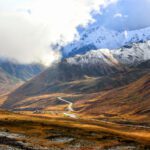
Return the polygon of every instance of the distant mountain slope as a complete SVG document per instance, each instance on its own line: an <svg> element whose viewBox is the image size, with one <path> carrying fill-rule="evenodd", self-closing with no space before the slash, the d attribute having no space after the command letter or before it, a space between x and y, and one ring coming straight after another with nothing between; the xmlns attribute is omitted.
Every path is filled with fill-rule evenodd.
<svg viewBox="0 0 150 150"><path fill-rule="evenodd" d="M13 61L7 60L2 60L1 58L0 62L0 66L8 75L9 73L9 75L24 81L30 79L34 76L40 73L41 72L45 69L44 66L43 66L39 64L21 64Z"/></svg>
<svg viewBox="0 0 150 150"><path fill-rule="evenodd" d="M65 57L72 56L73 56L76 54L82 54L90 50L94 50L106 48L109 49L113 49L120 48L120 47L134 43L141 42L145 41L150 40L150 27L138 30L130 31L126 31L122 32L110 30L103 27L99 27L99 24L95 24L95 25L90 27L87 29L86 29L80 34L80 38L67 45L63 47L63 53Z"/></svg>
<svg viewBox="0 0 150 150"><path fill-rule="evenodd" d="M108 50L110 49L104 49L92 50L88 52L83 55L79 55L79 54L73 57L67 59L69 63L78 65L79 66L95 64L98 64L102 66L108 65L107 66L115 67L116 66L119 70L119 64L127 65L131 66L132 65L136 65L142 62L150 59L150 41L145 41L147 42L134 43L123 47L118 49Z"/></svg>
<svg viewBox="0 0 150 150"><path fill-rule="evenodd" d="M48 69L42 73L38 76L27 82L9 95L8 99L7 99L2 107L4 108L13 109L25 108L31 110L35 110L33 109L47 107L53 104L54 105L56 106L58 102L57 97L58 93L63 93L67 95L70 94L78 94L83 97L90 93L100 92L101 91L108 90L119 87L124 86L131 83L135 81L144 75L149 73L149 67L141 68L140 69L136 68L128 68L125 70L118 70L118 72L114 72L109 74L100 74L101 72L97 72L98 68L97 69L98 65L90 68L90 70L86 69L87 64L81 68L75 66L69 65L69 67L67 61L60 63L60 64ZM42 98L42 95L50 95L50 94L54 95L49 99ZM91 73L89 74L87 76L87 73Z"/></svg>
<svg viewBox="0 0 150 150"><path fill-rule="evenodd" d="M78 104L75 105L80 107L78 108L84 113L96 116L102 115L111 116L118 116L122 115L122 116L126 114L126 118L128 114L129 115L142 115L148 118L150 114L150 74L147 74L138 80L126 86L114 89L106 92L102 92L94 96L90 100L86 100L79 103L81 104L76 105ZM83 108L82 108L79 106L84 106Z"/></svg>
<svg viewBox="0 0 150 150"><path fill-rule="evenodd" d="M12 91L20 85L24 83L26 81L32 78L43 71L45 68L45 67L39 64L26 64L28 65L17 63L17 62L4 59L0 59L0 95L8 93Z"/></svg>
<svg viewBox="0 0 150 150"><path fill-rule="evenodd" d="M16 85L20 85L22 83L21 80L18 79L10 75L0 68L0 95L5 93L9 93L7 92L14 90L12 89L16 89L14 88L18 86Z"/></svg>
<svg viewBox="0 0 150 150"><path fill-rule="evenodd" d="M150 54L149 41L146 42L138 43L127 46L119 49L113 50L103 49L90 51L85 54L81 55L77 55L73 57L67 58L49 68L42 73L26 83L16 90L9 95L8 100L4 103L3 107L8 108L16 108L20 106L23 100L24 102L30 97L34 97L39 96L43 94L62 93L71 94L71 93L78 94L84 94L97 92L105 90L109 90L115 88L121 87L131 83L135 81L144 75L149 73L150 69L149 62L150 58ZM31 107L29 100L26 104L29 109ZM36 105L39 106L39 104Z"/></svg>
<svg viewBox="0 0 150 150"><path fill-rule="evenodd" d="M137 80L141 77L149 73L150 71L148 64L146 65L146 67L139 68L132 68L128 70L122 72L114 73L109 75L105 75L94 77L95 76L92 77L84 76L84 78L78 78L78 80L75 73L74 77L75 76L74 80L71 81L69 76L67 76L69 71L69 69L67 72L65 67L63 70L54 67L49 69L42 73L38 76L29 81L17 89L13 92L9 94L8 98L5 102L2 107L5 108L10 109L35 110L40 109L44 109L48 107L56 106L60 103L57 99L58 96L62 95L64 96L71 95L71 100L73 99L74 95L76 95L75 97L76 101L81 100L88 100L95 92L106 91L127 85ZM78 70L74 70L74 74L76 71ZM141 64L138 66L136 67L139 67Z"/></svg>

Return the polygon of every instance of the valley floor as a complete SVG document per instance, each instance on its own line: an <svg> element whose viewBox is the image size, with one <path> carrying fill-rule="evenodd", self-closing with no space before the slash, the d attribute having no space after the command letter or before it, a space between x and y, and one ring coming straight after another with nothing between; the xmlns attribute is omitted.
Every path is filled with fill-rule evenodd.
<svg viewBox="0 0 150 150"><path fill-rule="evenodd" d="M119 122L114 121L112 122L107 119L92 119L89 117L82 117L74 119L75 118L70 118L63 116L46 115L42 114L39 115L30 113L26 114L10 112L6 111L0 111L0 149L5 150L56 150L117 150L150 150L150 124L144 125L133 124L129 123Z"/></svg>

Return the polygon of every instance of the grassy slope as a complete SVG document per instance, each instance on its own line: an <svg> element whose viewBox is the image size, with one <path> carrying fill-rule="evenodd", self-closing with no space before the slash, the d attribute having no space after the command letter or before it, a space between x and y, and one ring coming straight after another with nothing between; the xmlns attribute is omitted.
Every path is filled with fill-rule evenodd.
<svg viewBox="0 0 150 150"><path fill-rule="evenodd" d="M139 129L135 128L128 127L117 124L106 123L99 121L87 119L78 119L76 120L67 118L39 117L33 117L33 116L17 114L9 112L4 111L0 111L0 129L1 131L6 130L10 132L24 134L29 138L25 138L24 141L32 143L34 145L46 146L51 147L55 147L64 148L72 146L70 145L74 145L77 143L81 143L84 141L83 147L91 148L98 146L102 148L116 145L121 144L127 144L132 143L136 145L140 145L142 150L142 147L150 144L150 130ZM73 143L55 143L47 139L50 139L57 136L61 137L73 137L74 139Z"/></svg>
<svg viewBox="0 0 150 150"><path fill-rule="evenodd" d="M127 116L131 118L133 114L133 116L142 116L150 121L149 114L150 116L150 74L148 74L146 75L135 82L123 87L114 89L109 91L97 93L91 98L85 101L84 100L82 101L77 102L76 105L77 107L80 106L79 108L76 109L82 110L83 113L92 115L97 116L101 115L110 116L122 116L127 117ZM83 107L83 108L81 107L82 105Z"/></svg>
<svg viewBox="0 0 150 150"><path fill-rule="evenodd" d="M140 72L137 68L137 70L132 70L128 72L110 76L94 77L87 77L87 76L83 79L72 81L63 81L57 80L57 73L56 76L56 80L55 77L55 72L54 74L50 72L48 70L44 72L40 75L28 82L10 94L3 106L5 108L22 108L24 107L30 109L34 109L35 107L39 108L42 106L47 106L55 105L59 104L59 100L58 102L57 97L58 96L61 96L63 92L68 97L67 95L70 95L70 100L75 98L75 100L79 100L88 96L92 93L97 92L104 90L107 90L125 85L130 83L141 77L142 75L147 73L149 71L147 70L140 70ZM48 100L46 100L47 95L49 95ZM57 96L54 95L57 93Z"/></svg>

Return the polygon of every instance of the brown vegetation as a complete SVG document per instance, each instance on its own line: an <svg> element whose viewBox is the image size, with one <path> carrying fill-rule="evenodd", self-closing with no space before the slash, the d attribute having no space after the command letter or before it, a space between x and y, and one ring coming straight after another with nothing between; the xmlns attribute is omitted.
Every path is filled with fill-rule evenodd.
<svg viewBox="0 0 150 150"><path fill-rule="evenodd" d="M137 129L130 127L123 126L118 124L110 123L106 123L97 120L83 119L60 118L50 117L38 117L13 113L12 112L0 111L0 131L6 131L11 133L15 133L22 134L26 136L23 140L23 142L29 143L30 147L35 147L35 146L51 148L61 148L59 149L71 148L69 149L77 148L77 145L79 145L78 150L83 148L94 149L99 148L103 149L104 148L113 147L119 145L130 145L135 146L143 150L145 147L149 147L150 143L150 130L145 131L144 129ZM72 138L72 140L67 142L56 142L55 139L64 138Z"/></svg>
<svg viewBox="0 0 150 150"><path fill-rule="evenodd" d="M143 77L135 82L123 87L114 89L109 91L102 91L104 92L97 93L90 99L85 101L83 100L76 103L76 106L82 113L97 116L103 115L106 117L118 117L122 116L124 118L130 118L131 120L136 118L140 120L141 119L150 122L150 117L149 119L150 113L150 74L148 74ZM80 106L79 108L77 107ZM82 108L80 107L83 106Z"/></svg>

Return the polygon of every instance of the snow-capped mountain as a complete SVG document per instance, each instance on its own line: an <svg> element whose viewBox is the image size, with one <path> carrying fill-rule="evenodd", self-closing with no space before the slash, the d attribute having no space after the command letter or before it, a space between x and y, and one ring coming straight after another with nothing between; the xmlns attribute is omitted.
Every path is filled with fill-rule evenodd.
<svg viewBox="0 0 150 150"><path fill-rule="evenodd" d="M105 65L114 66L118 66L119 64L128 65L136 65L144 61L149 60L150 60L150 41L145 41L147 42L134 43L123 47L118 49L114 49L112 50L106 49L92 50L88 52L85 54L78 55L66 59L69 64L82 66L85 65L90 65L99 64L100 66Z"/></svg>
<svg viewBox="0 0 150 150"><path fill-rule="evenodd" d="M125 31L121 32L108 29L107 29L103 27L99 27L99 25L93 25L95 26L91 26L91 28L86 29L80 34L80 38L65 46L64 46L62 50L65 57L73 56L77 54L82 54L90 50L103 49L116 49L129 44L150 40L150 27L138 30L129 31Z"/></svg>
<svg viewBox="0 0 150 150"><path fill-rule="evenodd" d="M75 68L78 68L80 72L82 72L88 76L90 76L95 75L93 76L107 75L118 72L121 72L126 70L126 67L123 65L116 59L111 51L108 50L110 49L104 49L100 50L94 50L90 51L85 54L79 55L77 55L73 57L67 58L65 64L68 64L68 66L71 66Z"/></svg>
<svg viewBox="0 0 150 150"><path fill-rule="evenodd" d="M87 65L93 65L97 64L101 65L105 65L107 64L111 66L114 66L119 64L119 62L114 56L112 52L108 49L101 49L99 50L92 50L88 52L85 54L79 55L75 55L77 56L71 57L66 59L69 64L76 65L80 65L82 66L86 64Z"/></svg>
<svg viewBox="0 0 150 150"><path fill-rule="evenodd" d="M145 61L150 60L150 41L145 41L147 42L142 42L130 44L123 47L119 49L115 50L110 50L113 55L120 63L130 65L136 65L140 63Z"/></svg>

